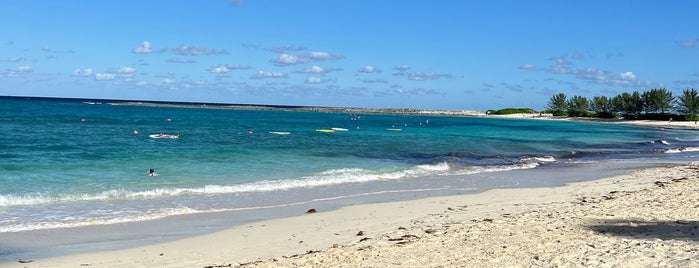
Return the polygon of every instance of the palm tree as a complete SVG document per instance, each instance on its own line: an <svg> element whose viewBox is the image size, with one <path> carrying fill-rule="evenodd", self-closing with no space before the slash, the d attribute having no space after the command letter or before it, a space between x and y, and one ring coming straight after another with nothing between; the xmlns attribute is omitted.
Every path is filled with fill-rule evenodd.
<svg viewBox="0 0 699 268"><path fill-rule="evenodd" d="M612 115L612 101L608 98L605 96L594 96L590 105L590 110L594 111L595 112L597 117L611 117Z"/></svg>
<svg viewBox="0 0 699 268"><path fill-rule="evenodd" d="M568 102L568 107L569 115L574 116L584 116L587 114L589 105L588 104L588 99L584 97L575 95Z"/></svg>
<svg viewBox="0 0 699 268"><path fill-rule="evenodd" d="M643 100L640 93L637 90L632 93L625 92L617 96L612 99L612 103L615 110L621 113L625 118L629 119L633 117L638 117L643 110Z"/></svg>
<svg viewBox="0 0 699 268"><path fill-rule="evenodd" d="M677 98L677 110L682 113L685 114L688 120L697 120L697 114L699 114L699 94L696 89L687 89L683 90L683 94Z"/></svg>
<svg viewBox="0 0 699 268"><path fill-rule="evenodd" d="M671 109L675 99L671 94L673 93L663 88L659 89L652 89L643 93L642 97L644 104L644 110L649 113L654 113L660 111L663 115L667 111Z"/></svg>
<svg viewBox="0 0 699 268"><path fill-rule="evenodd" d="M555 95L554 95L550 98L549 102L547 105L547 109L551 110L552 114L556 116L563 115L565 115L562 113L568 109L568 104L566 100L567 98L565 94L563 93L559 93Z"/></svg>

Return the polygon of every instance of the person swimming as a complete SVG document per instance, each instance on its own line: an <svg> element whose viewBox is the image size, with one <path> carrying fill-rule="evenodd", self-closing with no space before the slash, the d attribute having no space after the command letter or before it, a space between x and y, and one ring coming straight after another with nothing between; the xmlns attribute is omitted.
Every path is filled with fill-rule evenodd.
<svg viewBox="0 0 699 268"><path fill-rule="evenodd" d="M157 176L157 175L154 170L154 169L151 168L147 174L149 176Z"/></svg>

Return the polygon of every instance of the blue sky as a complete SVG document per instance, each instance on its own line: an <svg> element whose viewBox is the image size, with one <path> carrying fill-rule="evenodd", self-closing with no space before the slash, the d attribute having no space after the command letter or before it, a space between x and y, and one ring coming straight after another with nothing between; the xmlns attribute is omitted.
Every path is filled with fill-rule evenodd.
<svg viewBox="0 0 699 268"><path fill-rule="evenodd" d="M551 95L560 92L573 96L613 96L620 93L665 88L678 95L683 89L699 87L699 1L380 1L372 0L338 1L305 0L289 1L254 0L162 1L59 1L7 0L0 14L0 95L125 99L258 104L477 110L522 107L543 109Z"/></svg>

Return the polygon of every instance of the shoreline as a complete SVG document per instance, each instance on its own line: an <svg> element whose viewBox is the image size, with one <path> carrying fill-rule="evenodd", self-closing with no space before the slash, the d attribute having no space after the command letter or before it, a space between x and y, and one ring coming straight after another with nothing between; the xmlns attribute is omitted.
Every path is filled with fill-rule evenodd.
<svg viewBox="0 0 699 268"><path fill-rule="evenodd" d="M609 119L595 118L569 117L559 117L548 114L537 113L531 114L522 113L505 115L488 115L485 111L475 110L444 110L409 108L368 108L346 107L304 106L249 104L203 103L130 100L92 99L76 98L58 98L59 99L72 100L93 105L137 106L152 107L188 108L197 109L220 109L286 111L343 113L396 114L424 116L449 116L515 119L557 120L602 123L620 124L644 127L669 128L690 129L697 129L699 125L696 121L675 121L669 122L665 121L645 120ZM11 96L0 96L0 98L25 99L56 99L56 98ZM100 104L92 103L95 101L101 101Z"/></svg>
<svg viewBox="0 0 699 268"><path fill-rule="evenodd" d="M336 210L252 223L205 235L128 249L53 257L42 259L0 263L4 267L216 267L276 267L319 266L323 267L350 266L453 266L474 265L478 266L605 265L639 265L699 266L691 257L699 253L698 228L699 210L699 163L643 169L629 174L591 181L572 183L561 187L497 189L471 195L458 195L397 202L347 206Z"/></svg>
<svg viewBox="0 0 699 268"><path fill-rule="evenodd" d="M559 117L548 114L539 115L537 114L513 114L509 115L483 115L484 117L508 119L519 119L542 120L553 120L568 121L585 122L598 123L617 124L643 127L664 128L670 128L694 130L699 128L699 124L694 121L673 121L643 120L610 119L574 117Z"/></svg>
<svg viewBox="0 0 699 268"><path fill-rule="evenodd" d="M677 121L637 120L593 118L575 117L560 117L549 114L531 114L521 113L505 115L489 115L485 111L471 110L444 110L401 108L362 108L340 107L306 106L282 106L260 105L213 104L161 103L150 102L128 101L108 103L112 105L159 107L218 109L251 110L288 111L307 112L345 113L386 114L397 114L423 116L447 116L518 119L554 120L586 122L601 123L620 124L644 127L669 128L696 129L699 127L696 121Z"/></svg>

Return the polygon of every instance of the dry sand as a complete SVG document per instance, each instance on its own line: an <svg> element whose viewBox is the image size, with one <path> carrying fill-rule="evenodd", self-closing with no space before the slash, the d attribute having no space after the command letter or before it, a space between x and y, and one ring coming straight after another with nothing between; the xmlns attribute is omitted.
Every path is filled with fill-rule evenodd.
<svg viewBox="0 0 699 268"><path fill-rule="evenodd" d="M305 214L296 217L260 222L198 237L122 250L65 256L19 262L0 263L0 267L512 267L699 267L699 164L646 169L622 176L552 188L498 189L478 194L431 198L411 201L351 206L334 211Z"/></svg>
<svg viewBox="0 0 699 268"><path fill-rule="evenodd" d="M631 125L647 127L670 128L695 129L699 129L699 124L695 121L670 121L648 120L636 120L614 119L589 118L577 117L556 117L549 114L534 114L518 113L520 114L498 115L490 115L487 117L496 118L525 119L557 120L562 120L579 121L590 122Z"/></svg>

